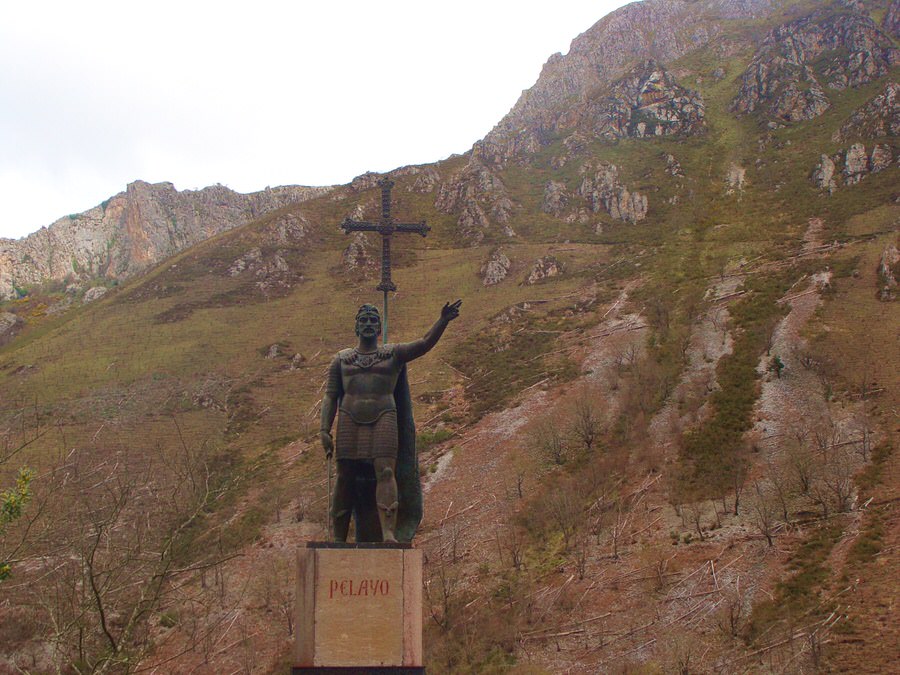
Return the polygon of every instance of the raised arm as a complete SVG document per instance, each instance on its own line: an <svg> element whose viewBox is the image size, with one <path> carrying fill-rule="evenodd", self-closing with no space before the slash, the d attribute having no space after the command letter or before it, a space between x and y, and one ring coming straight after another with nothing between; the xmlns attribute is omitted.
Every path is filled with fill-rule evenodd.
<svg viewBox="0 0 900 675"><path fill-rule="evenodd" d="M394 355L400 362L407 362L422 356L433 348L439 340L450 321L458 317L462 301L458 300L453 303L446 303L442 309L440 317L423 338L407 343L396 344L394 348Z"/></svg>
<svg viewBox="0 0 900 675"><path fill-rule="evenodd" d="M331 430L337 411L340 399L343 395L340 359L336 357L330 366L321 408L320 439L327 457L332 455L334 448L334 443L331 434Z"/></svg>

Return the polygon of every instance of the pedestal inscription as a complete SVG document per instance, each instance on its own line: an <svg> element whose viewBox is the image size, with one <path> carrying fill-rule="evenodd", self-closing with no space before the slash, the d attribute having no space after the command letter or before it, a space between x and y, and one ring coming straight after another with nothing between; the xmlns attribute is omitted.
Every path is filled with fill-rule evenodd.
<svg viewBox="0 0 900 675"><path fill-rule="evenodd" d="M305 669L354 668L398 668L400 672L413 672L422 666L421 613L422 553L405 545L365 544L310 544L308 548L298 550L298 578L296 620L295 672Z"/></svg>

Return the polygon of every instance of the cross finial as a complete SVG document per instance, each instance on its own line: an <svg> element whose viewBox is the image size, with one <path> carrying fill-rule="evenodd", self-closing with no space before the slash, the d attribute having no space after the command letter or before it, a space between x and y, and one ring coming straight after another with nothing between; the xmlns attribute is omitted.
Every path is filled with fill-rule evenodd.
<svg viewBox="0 0 900 675"><path fill-rule="evenodd" d="M341 228L347 233L358 231L371 231L379 233L382 237L382 251L381 280L376 289L383 292L384 301L383 322L383 335L386 344L387 338L388 292L398 290L391 278L391 258L390 249L392 236L395 232L419 234L424 237L431 229L424 220L417 223L395 223L391 215L391 192L395 182L386 175L377 182L381 190L381 217L378 223L355 221L347 217L341 224Z"/></svg>

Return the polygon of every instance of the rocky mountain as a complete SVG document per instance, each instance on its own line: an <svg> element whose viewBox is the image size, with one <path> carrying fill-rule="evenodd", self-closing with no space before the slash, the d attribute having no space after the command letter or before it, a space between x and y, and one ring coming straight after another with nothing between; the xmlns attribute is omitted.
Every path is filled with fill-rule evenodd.
<svg viewBox="0 0 900 675"><path fill-rule="evenodd" d="M18 240L0 239L0 299L17 298L20 289L50 281L67 282L80 286L100 280L123 280L145 270L172 255L210 237L248 222L276 209L324 194L330 189L293 186L270 188L256 193L240 194L220 185L193 191L177 191L172 183L151 184L136 180L123 191L85 212L66 216L32 234Z"/></svg>
<svg viewBox="0 0 900 675"><path fill-rule="evenodd" d="M900 209L896 46L900 0L648 0L622 7L575 39L568 55L551 57L535 85L472 150L436 163L395 169L392 211L402 221L428 220L429 236L394 238L390 341L424 335L446 301L463 297L462 313L432 352L409 366L426 515L414 544L425 551L424 604L426 666L431 673L730 673L893 672L900 657L900 625L891 612L900 573L900 344L898 340ZM332 356L353 342L353 314L362 302L378 302L379 238L339 231L343 218L370 219L380 212L379 174L367 173L310 199L272 202L266 214L187 249L118 285L94 286L77 302L57 284L0 305L0 616L0 672L286 672L290 664L296 547L326 536L327 465L318 440L321 391ZM131 223L158 222L160 236L127 238L126 253L106 256L100 237L83 277L131 267L131 251L165 250L177 193L159 187L173 201L139 208ZM201 224L184 205L175 220ZM239 200L232 223L254 208ZM128 198L123 194L115 219L123 223Z"/></svg>
<svg viewBox="0 0 900 675"><path fill-rule="evenodd" d="M705 46L722 33L723 27L729 20L757 16L776 4L773 0L647 0L630 4L604 18L573 41L567 55L555 54L547 61L535 85L523 93L512 109L475 148L474 153L502 162L521 153L532 153L544 144L557 128L570 126L572 119L596 119L596 133L617 136L630 132L646 133L647 121L653 134L686 127L696 130L690 123L702 117L697 101L684 101L682 93L666 96L662 89L673 86L670 78L654 69L654 63L668 63ZM634 126L629 124L632 113L642 109L646 103L651 120L636 119ZM618 80L619 84L611 92L612 100L596 100L595 95ZM636 62L647 62L630 76L625 76ZM669 112L656 107L664 100ZM676 111L687 104L688 108L681 113ZM642 121L645 125L640 132L637 127Z"/></svg>

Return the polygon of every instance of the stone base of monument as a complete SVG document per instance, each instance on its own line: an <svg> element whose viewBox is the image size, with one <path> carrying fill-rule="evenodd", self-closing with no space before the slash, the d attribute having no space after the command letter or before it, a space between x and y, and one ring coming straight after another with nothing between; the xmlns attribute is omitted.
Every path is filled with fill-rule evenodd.
<svg viewBox="0 0 900 675"><path fill-rule="evenodd" d="M365 543L347 544L312 542L298 552L298 572L295 599L295 625L296 635L293 673L385 673L424 673L422 643L422 552L406 544Z"/></svg>

